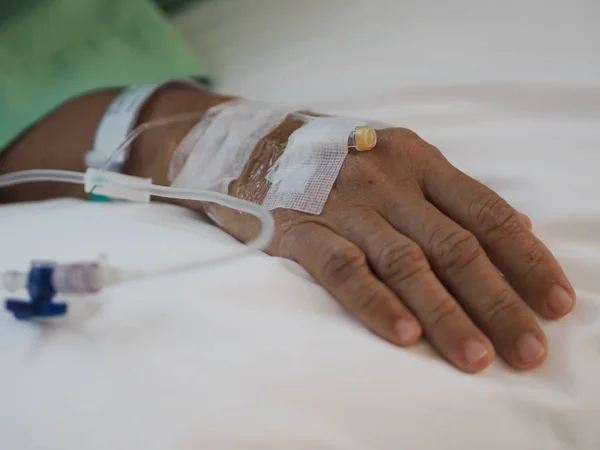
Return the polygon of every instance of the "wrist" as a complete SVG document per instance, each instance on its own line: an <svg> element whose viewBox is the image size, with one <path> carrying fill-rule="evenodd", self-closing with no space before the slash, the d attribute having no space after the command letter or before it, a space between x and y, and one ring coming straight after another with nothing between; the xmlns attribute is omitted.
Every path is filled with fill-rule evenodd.
<svg viewBox="0 0 600 450"><path fill-rule="evenodd" d="M199 117L146 130L133 141L129 157L123 169L124 173L146 178L151 178L155 184L169 185L168 172L173 154L181 141L203 114L215 105L232 99L232 97L223 96L209 92L179 86L165 88L156 93L143 108L138 121L138 125L177 115L199 113Z"/></svg>

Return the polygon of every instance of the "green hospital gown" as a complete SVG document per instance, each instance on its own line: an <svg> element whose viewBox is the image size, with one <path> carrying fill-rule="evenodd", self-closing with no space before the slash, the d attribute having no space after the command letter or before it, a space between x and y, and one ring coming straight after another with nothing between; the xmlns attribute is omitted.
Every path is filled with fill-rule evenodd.
<svg viewBox="0 0 600 450"><path fill-rule="evenodd" d="M137 83L156 82L170 78L193 77L204 77L205 73L196 56L181 38L160 9L148 0L0 0L0 152L19 134L65 100L88 91Z"/></svg>

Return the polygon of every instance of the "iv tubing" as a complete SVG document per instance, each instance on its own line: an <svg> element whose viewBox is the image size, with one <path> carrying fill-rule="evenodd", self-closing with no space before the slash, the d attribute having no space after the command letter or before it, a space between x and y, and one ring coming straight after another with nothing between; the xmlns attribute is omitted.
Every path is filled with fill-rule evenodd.
<svg viewBox="0 0 600 450"><path fill-rule="evenodd" d="M253 240L246 244L246 250L264 250L269 244L272 238L274 230L274 221L269 211L259 205L224 194L209 191L177 188L155 185L140 185L133 182L128 182L111 180L107 182L98 182L97 185L111 185L115 187L149 193L154 196L166 198L191 200L216 203L243 212L251 214L260 220L262 226L260 235ZM85 173L61 170L26 170L0 176L0 188L31 182L61 182L75 184L85 184Z"/></svg>

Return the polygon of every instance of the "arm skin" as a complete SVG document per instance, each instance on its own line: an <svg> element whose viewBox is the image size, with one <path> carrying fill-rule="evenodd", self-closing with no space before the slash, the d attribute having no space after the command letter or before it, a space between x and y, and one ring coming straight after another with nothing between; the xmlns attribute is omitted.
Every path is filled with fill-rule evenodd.
<svg viewBox="0 0 600 450"><path fill-rule="evenodd" d="M119 91L115 90L85 94L61 105L25 132L0 154L0 175L12 172L31 169L58 169L82 172L86 170L84 159L86 152L91 148L97 127L104 113ZM172 153L195 122L188 121L146 131L133 142L129 159L124 168L124 173L151 178L155 184L168 184L167 175ZM145 123L172 115L206 111L213 106L232 98L196 90L175 87L163 89L153 96L143 109L138 123ZM59 183L29 183L0 190L0 203L42 200L60 197L84 197L82 186Z"/></svg>

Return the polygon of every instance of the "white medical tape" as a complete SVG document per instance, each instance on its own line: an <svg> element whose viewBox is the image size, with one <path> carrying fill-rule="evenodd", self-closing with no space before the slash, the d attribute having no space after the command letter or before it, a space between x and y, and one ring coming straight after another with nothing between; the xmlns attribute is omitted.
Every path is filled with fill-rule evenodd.
<svg viewBox="0 0 600 450"><path fill-rule="evenodd" d="M270 210L278 208L286 208L317 215L321 213L340 170L348 153L348 138L351 132L358 126L365 125L366 121L353 118L327 117L316 117L291 134L284 152L271 169L267 178L272 184L263 202L263 206Z"/></svg>
<svg viewBox="0 0 600 450"><path fill-rule="evenodd" d="M236 101L222 104L210 109L186 136L174 154L169 171L169 177L174 187L204 189L228 194L229 184L240 176L252 152L261 139L277 127L290 112L282 109L276 109L272 106L256 102Z"/></svg>

